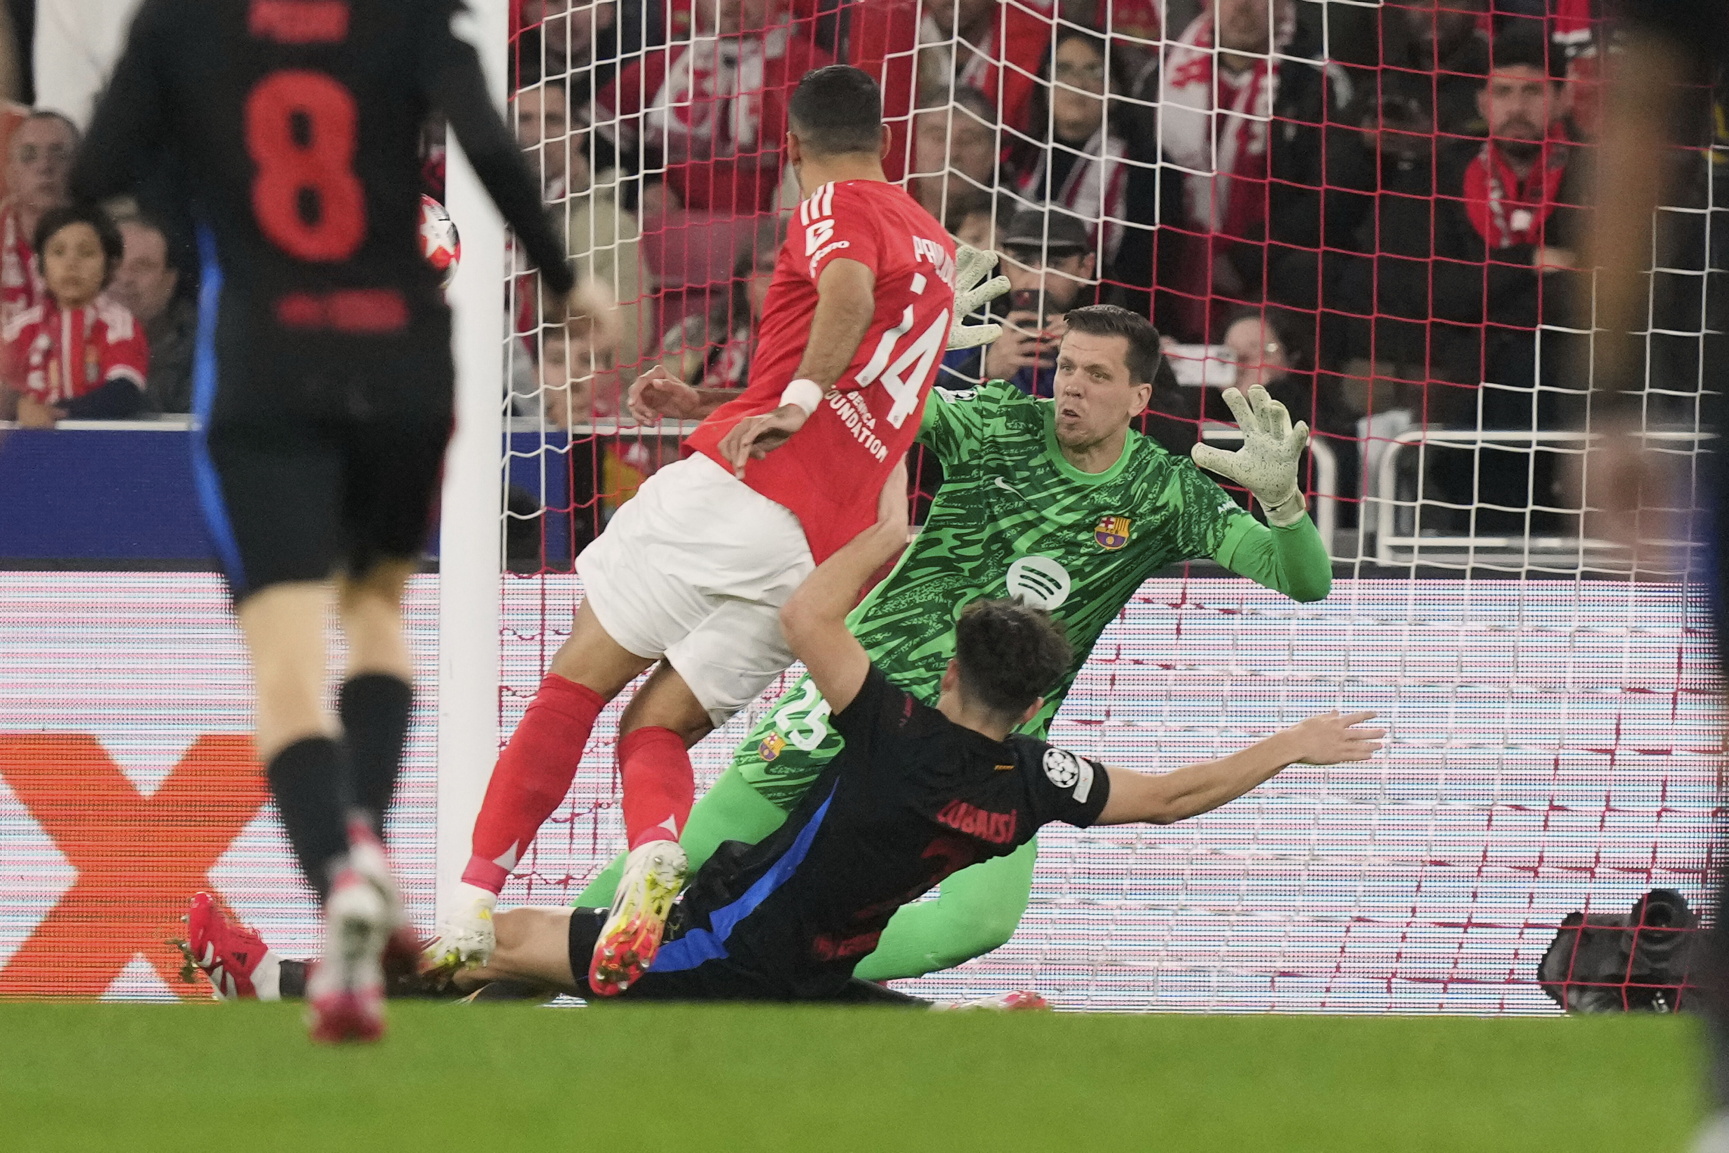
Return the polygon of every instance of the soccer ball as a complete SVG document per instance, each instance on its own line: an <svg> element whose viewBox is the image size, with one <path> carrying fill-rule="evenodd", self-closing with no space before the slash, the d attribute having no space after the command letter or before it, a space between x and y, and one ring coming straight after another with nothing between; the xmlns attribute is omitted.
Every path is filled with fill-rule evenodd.
<svg viewBox="0 0 1729 1153"><path fill-rule="evenodd" d="M423 256L442 277L442 285L447 289L453 280L461 258L461 243L458 230L444 205L423 193L421 200L420 239Z"/></svg>

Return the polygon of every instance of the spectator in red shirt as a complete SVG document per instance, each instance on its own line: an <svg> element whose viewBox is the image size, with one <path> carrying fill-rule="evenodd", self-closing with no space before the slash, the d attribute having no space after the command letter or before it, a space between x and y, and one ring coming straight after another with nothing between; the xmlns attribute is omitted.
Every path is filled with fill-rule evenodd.
<svg viewBox="0 0 1729 1153"><path fill-rule="evenodd" d="M891 128L891 144L884 168L891 181L901 177L911 157L906 125L913 109L932 91L940 98L968 87L982 91L1004 125L1019 132L1029 129L1029 107L1040 62L1050 47L1055 24L1049 0L872 0L851 9L851 63L877 78L882 88L885 123Z"/></svg>
<svg viewBox="0 0 1729 1153"><path fill-rule="evenodd" d="M1165 49L1160 74L1145 96L1159 100L1158 129L1167 169L1163 190L1178 199L1160 218L1178 229L1160 229L1156 283L1165 296L1161 328L1186 340L1209 340L1234 307L1270 299L1312 312L1316 307L1317 263L1322 241L1321 190L1341 182L1345 164L1363 164L1357 133L1343 131L1342 111L1352 97L1349 75L1326 60L1314 31L1299 26L1294 0L1215 0Z"/></svg>
<svg viewBox="0 0 1729 1153"><path fill-rule="evenodd" d="M697 5L691 38L652 50L626 68L597 96L593 121L597 130L612 138L628 166L644 174L643 212L646 218L685 209L731 217L773 211L782 179L782 142L787 129L787 100L804 73L834 62L814 42L813 22L789 18L785 0L717 0Z"/></svg>
<svg viewBox="0 0 1729 1153"><path fill-rule="evenodd" d="M138 413L143 406L149 358L144 330L124 307L100 297L123 258L123 240L115 225L99 210L63 206L43 214L33 239L45 291L42 301L13 317L3 330L13 384L21 393L18 416L20 427L49 428L61 419L124 419Z"/></svg>
<svg viewBox="0 0 1729 1153"><path fill-rule="evenodd" d="M51 111L34 111L15 129L8 147L6 177L9 196L0 206L0 325L9 322L15 314L40 302L43 285L31 241L45 212L68 202L67 184L71 161L79 140L78 131L66 117Z"/></svg>

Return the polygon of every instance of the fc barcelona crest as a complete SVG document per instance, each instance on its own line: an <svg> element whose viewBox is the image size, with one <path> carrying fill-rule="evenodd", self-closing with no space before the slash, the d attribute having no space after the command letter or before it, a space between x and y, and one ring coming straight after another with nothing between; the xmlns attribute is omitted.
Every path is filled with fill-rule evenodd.
<svg viewBox="0 0 1729 1153"><path fill-rule="evenodd" d="M765 762L775 760L784 749L787 742L779 733L771 733L759 742L758 755Z"/></svg>
<svg viewBox="0 0 1729 1153"><path fill-rule="evenodd" d="M1129 542L1132 524L1131 519L1123 516L1108 515L1101 517L1095 528L1095 540L1101 548L1111 551L1122 549Z"/></svg>

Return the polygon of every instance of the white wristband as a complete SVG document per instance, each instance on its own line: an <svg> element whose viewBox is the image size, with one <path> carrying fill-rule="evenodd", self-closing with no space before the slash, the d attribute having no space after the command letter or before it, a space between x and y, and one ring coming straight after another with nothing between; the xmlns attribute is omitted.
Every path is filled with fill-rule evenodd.
<svg viewBox="0 0 1729 1153"><path fill-rule="evenodd" d="M1297 490L1277 506L1272 506L1262 502L1268 523L1277 527L1287 527L1301 522L1307 514L1307 506L1301 490Z"/></svg>
<svg viewBox="0 0 1729 1153"><path fill-rule="evenodd" d="M810 379L802 378L791 382L782 393L780 399L780 405L795 405L802 409L807 415L811 415L823 400L825 393L822 387Z"/></svg>

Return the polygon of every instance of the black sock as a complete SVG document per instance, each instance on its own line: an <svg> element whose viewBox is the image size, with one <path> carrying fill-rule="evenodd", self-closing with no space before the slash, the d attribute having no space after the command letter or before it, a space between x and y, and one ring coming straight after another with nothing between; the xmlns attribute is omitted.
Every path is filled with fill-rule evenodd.
<svg viewBox="0 0 1729 1153"><path fill-rule="evenodd" d="M291 960L283 960L280 964L279 991L282 1000L304 1000L306 980L310 966L308 962Z"/></svg>
<svg viewBox="0 0 1729 1153"><path fill-rule="evenodd" d="M385 990L388 998L428 999L448 1001L461 999L468 994L451 984L411 971L387 976ZM284 959L280 964L279 991L282 1000L303 1000L311 962Z"/></svg>
<svg viewBox="0 0 1729 1153"><path fill-rule="evenodd" d="M357 804L366 812L376 831L382 836L383 821L393 797L413 705L413 691L409 684L390 674L364 674L344 682L339 693L339 713L345 732Z"/></svg>
<svg viewBox="0 0 1729 1153"><path fill-rule="evenodd" d="M348 851L347 820L353 801L344 749L337 741L324 737L310 737L296 742L275 755L266 771L285 831L304 874L322 902L329 889L328 865Z"/></svg>

